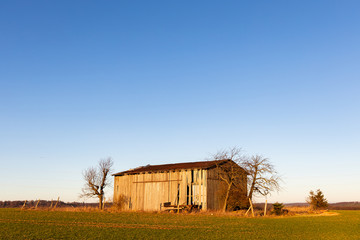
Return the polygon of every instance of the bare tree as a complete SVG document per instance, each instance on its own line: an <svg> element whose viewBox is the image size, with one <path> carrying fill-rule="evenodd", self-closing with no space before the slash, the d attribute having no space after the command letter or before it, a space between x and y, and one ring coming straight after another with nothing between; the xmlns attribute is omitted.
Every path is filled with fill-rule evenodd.
<svg viewBox="0 0 360 240"><path fill-rule="evenodd" d="M227 150L223 150L219 151L210 158L216 161L217 171L217 176L221 181L225 183L226 186L223 206L222 211L226 211L227 206L230 194L232 189L235 188L246 193L246 173L244 169L239 166L246 158L242 153L241 148L234 147Z"/></svg>
<svg viewBox="0 0 360 240"><path fill-rule="evenodd" d="M280 184L281 179L278 175L277 171L275 170L274 166L268 159L263 157L259 155L256 155L242 162L241 165L248 173L248 183L249 189L248 198L251 200L254 194L259 194L265 196L269 194L273 191L279 191L280 187L279 182Z"/></svg>
<svg viewBox="0 0 360 240"><path fill-rule="evenodd" d="M93 167L89 167L83 172L83 176L85 181L85 185L82 191L81 197L98 197L99 201L99 208L102 209L103 205L104 194L105 194L104 190L107 185L109 185L109 179L108 177L112 170L113 162L111 158L110 157L105 159L101 159L98 163L98 164L97 168Z"/></svg>

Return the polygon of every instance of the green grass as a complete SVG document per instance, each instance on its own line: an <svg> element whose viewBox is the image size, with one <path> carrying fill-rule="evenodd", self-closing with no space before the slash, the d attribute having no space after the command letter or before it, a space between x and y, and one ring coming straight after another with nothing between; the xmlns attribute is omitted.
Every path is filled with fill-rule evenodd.
<svg viewBox="0 0 360 240"><path fill-rule="evenodd" d="M338 215L331 216L301 217L259 218L247 218L232 216L193 214L184 215L180 214L132 213L86 212L43 211L11 209L0 209L0 239L195 239L322 239L360 239L360 211L337 211Z"/></svg>

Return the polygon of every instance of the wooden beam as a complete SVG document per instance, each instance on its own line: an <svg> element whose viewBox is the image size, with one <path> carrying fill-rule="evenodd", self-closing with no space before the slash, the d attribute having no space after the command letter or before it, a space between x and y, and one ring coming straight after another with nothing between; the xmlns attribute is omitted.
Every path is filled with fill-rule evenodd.
<svg viewBox="0 0 360 240"><path fill-rule="evenodd" d="M178 180L165 180L151 181L137 181L132 183L151 183L166 182L174 182L172 181L176 182L177 181L178 182L183 180L180 179Z"/></svg>

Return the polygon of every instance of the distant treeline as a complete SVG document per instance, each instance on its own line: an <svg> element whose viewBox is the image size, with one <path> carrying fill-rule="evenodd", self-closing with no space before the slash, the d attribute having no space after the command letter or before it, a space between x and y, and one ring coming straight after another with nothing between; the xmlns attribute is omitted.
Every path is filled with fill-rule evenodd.
<svg viewBox="0 0 360 240"><path fill-rule="evenodd" d="M341 202L337 203L329 203L328 209L331 210L360 210L360 202ZM284 203L285 208L288 207L306 207L310 205L307 203ZM264 209L264 203L255 203L254 206L254 208L259 210ZM272 209L272 205L270 202L268 205L268 208Z"/></svg>
<svg viewBox="0 0 360 240"><path fill-rule="evenodd" d="M93 203L75 202L68 202L68 203L61 201L59 201L56 207L98 207L98 203ZM23 206L25 201L0 201L0 208L16 208L21 207ZM54 201L40 200L38 204L38 207L50 207L50 206L54 207L57 201L55 199ZM39 200L33 200L29 201L26 201L26 207L35 207L38 201Z"/></svg>
<svg viewBox="0 0 360 240"><path fill-rule="evenodd" d="M329 209L334 210L360 210L360 202L341 202L337 203L329 204Z"/></svg>
<svg viewBox="0 0 360 240"><path fill-rule="evenodd" d="M338 203L329 203L328 205L328 209L331 210L360 210L360 202L340 202ZM287 204L283 204L286 206L293 207L300 207L307 206L310 204L304 203L291 203Z"/></svg>

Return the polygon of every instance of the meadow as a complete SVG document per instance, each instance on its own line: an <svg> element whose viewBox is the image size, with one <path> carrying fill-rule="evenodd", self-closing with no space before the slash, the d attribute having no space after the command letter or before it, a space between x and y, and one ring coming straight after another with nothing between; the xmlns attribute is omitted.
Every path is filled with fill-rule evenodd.
<svg viewBox="0 0 360 240"><path fill-rule="evenodd" d="M293 216L281 217L242 217L230 214L205 213L193 214L152 213L81 211L59 211L7 209L0 209L0 239L360 239L360 211L331 211L324 215Z"/></svg>

